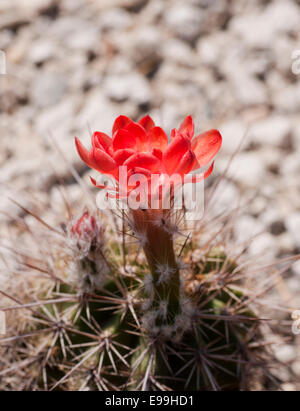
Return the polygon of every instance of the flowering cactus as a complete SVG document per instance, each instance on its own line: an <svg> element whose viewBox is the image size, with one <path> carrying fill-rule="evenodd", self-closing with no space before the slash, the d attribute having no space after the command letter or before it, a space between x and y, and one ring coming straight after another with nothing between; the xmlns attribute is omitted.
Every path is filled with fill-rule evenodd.
<svg viewBox="0 0 300 411"><path fill-rule="evenodd" d="M142 206L122 209L122 230L116 234L111 228L104 213L87 211L67 224L67 229L63 232L51 227L37 216L38 221L46 231L42 236L33 235L39 242L37 249L42 248L42 238L47 239L41 258L30 259L26 252L20 270L26 267L45 276L40 279L26 274L28 297L11 295L13 303L19 302L18 308L31 311L20 321L25 329L24 335L17 326L1 341L5 351L2 357L15 364L0 374L3 389L79 390L246 390L257 384L257 370L262 371L261 384L274 380L265 364L269 357L254 305L262 293L249 293L241 286L247 264L239 264L239 260L231 255L225 247L233 226L229 216L211 220L209 228L202 224L200 232L185 235L185 208L176 211L174 204L176 182L171 184L169 208L164 207L163 192L167 179L177 173L181 179L181 185L206 179L213 170L213 159L219 150L222 140L219 131L213 130L193 138L194 127L192 117L187 117L179 127L171 132L170 143L165 132L147 115L138 123L120 115L113 125L112 138L103 133L95 132L92 137L92 149L88 152L76 138L76 147L81 158L90 167L110 177L116 184L108 187L92 180L94 185L122 201L140 187L134 177L139 175L144 177L144 188L152 187ZM122 189L122 166L127 168L125 185ZM189 174L201 167L208 167L202 174ZM153 196L159 198L155 208L152 203ZM6 292L6 298L14 290L14 286ZM157 176L155 183L153 193L152 186L153 176Z"/></svg>
<svg viewBox="0 0 300 411"><path fill-rule="evenodd" d="M129 176L136 173L145 175L148 182L155 173L159 178L154 192L160 192L164 185L164 175L172 176L176 174L181 177L208 164L214 157L220 149L222 141L220 133L216 130L209 131L194 138L194 125L191 115L187 117L178 129L173 129L171 133L171 141L168 145L168 137L162 128L156 126L150 116L146 116L137 123L124 116L120 116L115 120L112 130L112 138L101 132L95 132L92 137L92 148L89 153L76 138L76 144L79 155L87 165L102 173L109 174L119 181L123 165L127 168ZM172 209L164 210L160 200L158 209L151 209L151 199L148 195L148 203L146 209L130 210L130 226L139 238L147 259L152 278L146 278L148 298L152 301L147 307L143 322L152 334L180 337L180 333L190 327L190 315L191 307L186 301L181 285L178 261L174 252L173 237L175 233L172 221ZM204 179L208 177L212 170L212 166L199 178ZM127 182L127 194L134 188ZM97 185L96 181L92 179L93 184ZM195 181L200 181L198 176Z"/></svg>

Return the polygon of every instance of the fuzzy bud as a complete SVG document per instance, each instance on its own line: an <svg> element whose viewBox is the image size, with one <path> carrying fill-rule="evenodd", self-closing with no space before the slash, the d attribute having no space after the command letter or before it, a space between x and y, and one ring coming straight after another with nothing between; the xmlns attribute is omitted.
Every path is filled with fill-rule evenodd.
<svg viewBox="0 0 300 411"><path fill-rule="evenodd" d="M101 223L87 211L81 217L71 224L67 234L71 252L70 273L71 281L76 285L84 292L88 292L100 289L102 286L109 272L109 268L105 256L105 244L104 229Z"/></svg>

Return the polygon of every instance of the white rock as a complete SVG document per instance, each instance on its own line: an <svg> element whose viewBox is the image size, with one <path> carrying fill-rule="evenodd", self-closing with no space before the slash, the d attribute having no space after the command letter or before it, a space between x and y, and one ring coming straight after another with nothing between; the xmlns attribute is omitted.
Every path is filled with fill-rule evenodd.
<svg viewBox="0 0 300 411"><path fill-rule="evenodd" d="M284 33L288 33L293 31L297 32L300 25L300 11L298 6L291 0L278 0L270 3L263 12L259 11L249 14L247 13L235 16L230 23L230 29L242 38L248 47L272 47L277 35Z"/></svg>
<svg viewBox="0 0 300 411"><path fill-rule="evenodd" d="M222 213L227 213L234 209L234 208L238 206L239 194L239 192L235 184L225 180L223 180L219 185L217 191L215 195L217 199L215 202L213 207L216 212L221 214Z"/></svg>
<svg viewBox="0 0 300 411"><path fill-rule="evenodd" d="M298 31L300 23L300 10L298 5L292 0L277 0L270 3L263 14L263 16L266 20L264 21L267 26L268 22L272 30L282 33L290 33L293 31Z"/></svg>
<svg viewBox="0 0 300 411"><path fill-rule="evenodd" d="M284 344L277 347L276 347L275 351L275 355L278 361L285 363L288 363L296 359L296 352L295 348L292 345Z"/></svg>
<svg viewBox="0 0 300 411"><path fill-rule="evenodd" d="M203 17L199 9L188 4L189 3L176 2L173 6L166 10L164 17L164 20L167 26L180 38L187 41L193 41L199 36L203 29Z"/></svg>
<svg viewBox="0 0 300 411"><path fill-rule="evenodd" d="M276 93L281 91L288 87L289 83L282 73L281 73L277 70L275 68L271 69L270 70L266 75L265 83L268 88L270 93L272 97L273 98Z"/></svg>
<svg viewBox="0 0 300 411"><path fill-rule="evenodd" d="M233 154L237 149L241 143L246 134L246 130L247 130L246 126L242 121L238 120L230 120L225 123L221 124L218 128L223 138L222 143L222 152L223 150L227 153Z"/></svg>
<svg viewBox="0 0 300 411"><path fill-rule="evenodd" d="M263 177L265 174L265 165L260 155L260 153L256 152L242 152L235 157L230 167L229 173L232 178L237 181L244 185L249 186L258 187L261 182Z"/></svg>
<svg viewBox="0 0 300 411"><path fill-rule="evenodd" d="M260 151L260 156L262 160L264 163L265 168L269 168L271 170L275 170L276 173L278 168L278 167L282 161L282 151L278 148L266 145L262 145L262 149ZM251 141L249 138L249 142Z"/></svg>
<svg viewBox="0 0 300 411"><path fill-rule="evenodd" d="M300 377L300 360L295 361L292 365L292 367L291 367L294 374L298 377Z"/></svg>
<svg viewBox="0 0 300 411"><path fill-rule="evenodd" d="M300 278L300 259L294 263L292 267L293 272Z"/></svg>
<svg viewBox="0 0 300 411"><path fill-rule="evenodd" d="M263 232L265 228L261 222L257 219L249 215L243 215L237 219L234 229L235 236L238 244L245 243L255 236L262 233Z"/></svg>
<svg viewBox="0 0 300 411"><path fill-rule="evenodd" d="M131 26L132 20L130 13L129 13L123 9L119 8L110 8L105 11L102 11L101 14L100 21L100 25L106 30L125 30Z"/></svg>
<svg viewBox="0 0 300 411"><path fill-rule="evenodd" d="M194 61L195 57L194 54L189 46L189 45L182 41L177 39L171 39L167 41L165 41L162 45L162 53L164 57L164 58L182 65L187 65L187 66L191 65Z"/></svg>
<svg viewBox="0 0 300 411"><path fill-rule="evenodd" d="M267 200L264 196L260 195L257 195L249 205L249 210L251 214L256 215L260 215L266 209L268 204Z"/></svg>
<svg viewBox="0 0 300 411"><path fill-rule="evenodd" d="M74 30L64 41L66 46L72 50L82 50L87 51L95 49L97 45L101 40L101 36L99 30L96 26L91 25L86 27L80 27L79 30Z"/></svg>
<svg viewBox="0 0 300 411"><path fill-rule="evenodd" d="M269 26L265 24L263 20L261 15L255 14L246 15L242 14L234 17L233 18L230 24L230 30L238 35L247 46L254 47L265 47L270 45L272 40L273 30L271 33Z"/></svg>
<svg viewBox="0 0 300 411"><path fill-rule="evenodd" d="M300 122L297 121L293 128L292 137L292 142L295 149L299 152L300 152Z"/></svg>
<svg viewBox="0 0 300 411"><path fill-rule="evenodd" d="M15 219L16 216L20 216L24 214L23 210L16 204L11 201L12 199L26 208L30 207L30 203L26 197L18 192L16 189L7 188L7 184L2 185L0 180L1 197L0 202L0 207L1 211L0 216L0 223L7 222L11 219ZM1 241L2 243L4 239L2 236Z"/></svg>
<svg viewBox="0 0 300 411"><path fill-rule="evenodd" d="M2 50L7 49L12 42L14 37L12 32L11 31L6 29L4 31L2 28L1 32L0 43L0 49Z"/></svg>
<svg viewBox="0 0 300 411"><path fill-rule="evenodd" d="M300 160L299 162L300 156L300 148L299 146L299 150L291 153L290 155L284 157L283 161L280 164L280 173L282 176L286 176L288 179L294 176L298 176L299 175L300 167Z"/></svg>
<svg viewBox="0 0 300 411"><path fill-rule="evenodd" d="M90 138L87 126L90 128L90 131L99 130L109 134L111 133L111 129L115 118L119 115L117 108L113 106L111 102L106 98L101 90L96 89L89 92L87 97L84 102L82 109L80 111L77 121L78 126L85 130L86 130L85 136L86 140L85 143L90 143Z"/></svg>
<svg viewBox="0 0 300 411"><path fill-rule="evenodd" d="M284 142L284 141L289 135L291 131L291 123L286 116L274 114L254 124L249 131L249 137L253 142L258 143L262 145L269 144L267 145L277 146Z"/></svg>
<svg viewBox="0 0 300 411"><path fill-rule="evenodd" d="M278 90L273 94L272 99L275 109L282 112L291 113L298 113L300 109L300 84L289 84L288 86Z"/></svg>
<svg viewBox="0 0 300 411"><path fill-rule="evenodd" d="M296 294L298 295L300 291L300 283L299 278L298 278L294 276L293 277L286 279L285 282L287 288L291 294Z"/></svg>
<svg viewBox="0 0 300 411"><path fill-rule="evenodd" d="M230 41L232 45L234 40L227 31L226 33L220 32L216 32L202 38L200 38L197 44L196 50L199 57L201 64L205 64L210 65L217 67L222 64L225 56L228 49L228 44Z"/></svg>
<svg viewBox="0 0 300 411"><path fill-rule="evenodd" d="M269 233L264 233L252 239L249 249L250 254L254 256L263 256L265 260L272 259L276 256L279 251L279 247L277 242L275 238Z"/></svg>
<svg viewBox="0 0 300 411"><path fill-rule="evenodd" d="M129 99L138 104L143 104L149 102L151 98L151 90L148 82L144 77L137 73L129 73L122 76L114 75L110 75L104 80L103 89L106 95L113 100L120 102L124 101Z"/></svg>
<svg viewBox="0 0 300 411"><path fill-rule="evenodd" d="M281 389L284 391L293 392L298 391L296 385L291 383L285 383L281 385Z"/></svg>
<svg viewBox="0 0 300 411"><path fill-rule="evenodd" d="M58 18L54 20L50 24L44 21L44 19L37 19L36 24L34 27L38 34L40 34L39 31L43 29L51 39L55 40L59 40L61 42L61 46L64 45L64 41L70 38L70 36L80 29L78 28L85 29L91 24L78 15L66 14L67 15L62 15ZM60 47L56 50L58 51Z"/></svg>
<svg viewBox="0 0 300 411"><path fill-rule="evenodd" d="M259 215L260 221L261 221L267 226L269 226L272 222L277 221L279 221L281 218L280 212L276 206L276 205L269 204L265 211Z"/></svg>
<svg viewBox="0 0 300 411"><path fill-rule="evenodd" d="M286 226L288 230L291 234L298 248L299 246L300 248L300 213L295 212L295 213L292 214L287 216L285 222Z"/></svg>
<svg viewBox="0 0 300 411"><path fill-rule="evenodd" d="M36 64L39 63L43 63L51 58L55 57L56 55L57 46L54 41L46 39L38 39L33 43L29 49L28 57L30 61L31 61Z"/></svg>
<svg viewBox="0 0 300 411"><path fill-rule="evenodd" d="M36 76L35 76L32 82L30 90L31 97L33 104L39 107L44 107L55 104L62 98L65 93L67 89L67 80L64 75L52 72L42 72Z"/></svg>
<svg viewBox="0 0 300 411"><path fill-rule="evenodd" d="M66 204L62 191L58 186L54 186L51 190L50 194L50 198L51 210L59 215L64 215L62 214L66 212ZM80 200L83 201L83 198L85 194L81 187L77 184L73 184L71 185L66 187L65 189L68 200L68 201L77 202Z"/></svg>
<svg viewBox="0 0 300 411"><path fill-rule="evenodd" d="M291 59L293 51L299 49L298 41L287 36L281 36L274 42L273 51L272 49L273 55L273 59L277 70L285 75L289 75L291 73L292 59Z"/></svg>
<svg viewBox="0 0 300 411"><path fill-rule="evenodd" d="M149 26L137 28L129 34L131 34L128 40L130 43L130 55L133 61L140 63L144 60L148 59L155 58L160 55L160 51L162 40L162 34L157 27ZM128 43L127 46L128 49Z"/></svg>
<svg viewBox="0 0 300 411"><path fill-rule="evenodd" d="M233 86L233 90L237 100L244 107L256 105L261 105L268 104L269 100L267 90L263 82L260 81L254 77L245 75L240 71L236 67L236 76L232 80Z"/></svg>
<svg viewBox="0 0 300 411"><path fill-rule="evenodd" d="M277 237L277 243L280 249L281 253L289 254L292 252L290 251L294 249L294 244L293 240L288 232L284 232L286 233L283 233ZM300 265L299 267L299 277L300 275Z"/></svg>
<svg viewBox="0 0 300 411"><path fill-rule="evenodd" d="M108 70L107 71L112 75L122 75L127 74L134 69L134 65L130 59L126 57L121 55L117 55L116 57L111 60L108 66Z"/></svg>
<svg viewBox="0 0 300 411"><path fill-rule="evenodd" d="M69 98L52 107L46 109L39 112L39 113L34 119L36 127L38 133L42 136L49 135L47 134L51 133L55 136L57 132L61 136L68 135L69 131L73 124L73 119L75 107L73 98Z"/></svg>

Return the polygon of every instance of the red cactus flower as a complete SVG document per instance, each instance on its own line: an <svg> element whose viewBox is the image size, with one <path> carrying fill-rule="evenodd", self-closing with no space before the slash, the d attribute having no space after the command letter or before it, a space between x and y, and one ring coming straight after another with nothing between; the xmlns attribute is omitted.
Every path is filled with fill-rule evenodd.
<svg viewBox="0 0 300 411"><path fill-rule="evenodd" d="M197 169L207 165L214 157L220 149L223 139L217 130L211 130L199 135L194 138L194 124L191 116L186 117L178 129L172 130L170 143L167 135L162 128L157 126L148 114L137 123L125 116L120 116L115 120L112 130L112 138L101 132L95 132L92 136L92 147L89 152L76 137L76 144L77 150L82 160L90 167L104 174L111 175L119 182L119 166L127 166L128 176L138 173L149 177L153 174L165 174L169 175L178 174L182 177ZM207 178L213 170L213 163L208 170L202 175L201 179ZM93 184L100 188L104 186L97 186L96 180L92 179Z"/></svg>

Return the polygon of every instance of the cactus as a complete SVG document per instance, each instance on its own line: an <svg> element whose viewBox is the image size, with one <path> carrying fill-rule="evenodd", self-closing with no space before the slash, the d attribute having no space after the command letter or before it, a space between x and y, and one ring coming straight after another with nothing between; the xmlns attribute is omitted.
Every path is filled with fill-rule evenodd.
<svg viewBox="0 0 300 411"><path fill-rule="evenodd" d="M86 209L79 218L70 220L63 231L50 226L37 216L38 223L42 223L44 234L32 237L38 240L42 253L36 257L22 252L19 263L22 270L28 269L21 295L10 282L3 298L11 304L3 308L10 318L19 318L1 341L2 355L0 373L2 389L50 390L246 390L258 385L258 369L261 385L274 380L269 368L272 357L266 348L263 327L259 318L254 296L243 287L246 271L240 257L232 256L226 246L227 232L231 225L226 219L219 236L211 232L214 240L202 244L198 237L199 230L187 236L183 227L185 210L139 209L120 210L120 223L114 231L106 214ZM203 225L201 232L209 235L208 229ZM45 247L41 246L45 238Z"/></svg>
<svg viewBox="0 0 300 411"><path fill-rule="evenodd" d="M6 310L14 316L21 310L24 330L2 338L1 347L5 358L11 357L12 366L1 367L2 383L6 389L18 388L41 390L57 389L64 390L226 390L249 389L253 383L253 374L259 367L266 368L268 355L263 346L264 342L260 322L245 290L241 291L243 269L237 260L232 260L221 244L202 250L193 239L176 244L173 249L173 235L162 226L157 225L157 214L154 221L149 220L149 211L138 210L133 217L136 231L145 219L152 222L146 235L147 241L142 244L138 234L135 243L131 241L133 234L130 230L130 244L125 240L124 257L117 237L104 231L105 219L86 211L76 224L71 220L65 234L59 238L53 232L57 245L56 254L49 255L45 267L38 266L37 261L24 264L44 275L40 279L31 275L27 285L29 294L24 293L23 301L16 300L12 290L7 291L6 298L14 299L13 305ZM150 258L144 258L138 250L141 245ZM153 262L151 246L161 260ZM168 251L172 258L166 259ZM159 233L162 242L157 241ZM178 255L181 250L180 262Z"/></svg>

